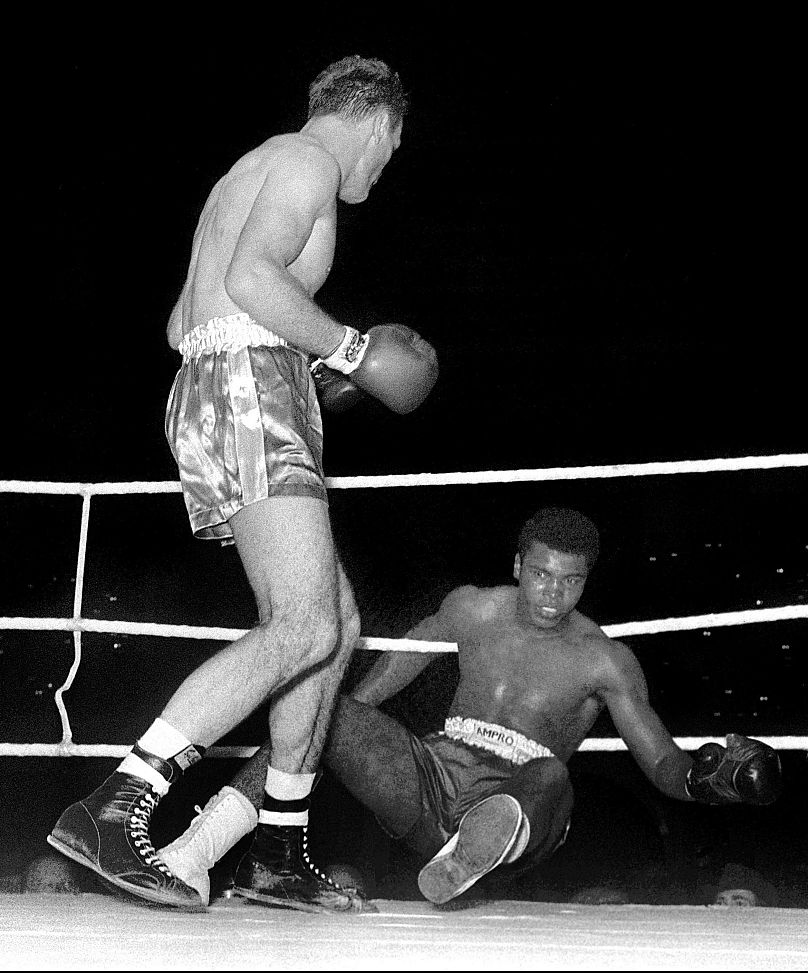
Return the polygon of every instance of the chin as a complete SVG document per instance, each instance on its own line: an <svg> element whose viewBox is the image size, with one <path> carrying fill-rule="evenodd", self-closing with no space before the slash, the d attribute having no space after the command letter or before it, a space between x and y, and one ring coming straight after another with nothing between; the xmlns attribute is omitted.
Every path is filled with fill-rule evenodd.
<svg viewBox="0 0 808 973"><path fill-rule="evenodd" d="M340 193L339 197L341 201L349 205L353 205L361 203L368 199L369 191L365 191L364 195L359 195L355 193Z"/></svg>

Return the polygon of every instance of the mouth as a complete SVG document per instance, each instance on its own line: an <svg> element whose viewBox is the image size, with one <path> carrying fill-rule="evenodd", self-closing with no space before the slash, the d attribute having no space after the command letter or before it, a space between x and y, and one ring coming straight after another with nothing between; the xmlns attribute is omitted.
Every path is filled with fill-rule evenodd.
<svg viewBox="0 0 808 973"><path fill-rule="evenodd" d="M551 618L556 618L560 613L560 609L548 606L537 606L537 613L542 617L550 619Z"/></svg>

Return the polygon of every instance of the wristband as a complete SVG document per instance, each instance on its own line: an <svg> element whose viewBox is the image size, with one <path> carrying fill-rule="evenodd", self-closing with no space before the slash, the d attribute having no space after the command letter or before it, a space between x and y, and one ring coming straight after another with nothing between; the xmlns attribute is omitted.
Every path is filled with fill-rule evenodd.
<svg viewBox="0 0 808 973"><path fill-rule="evenodd" d="M368 346L369 337L353 328L345 326L345 334L342 340L335 350L326 358L321 360L327 367L348 375L358 368L361 363Z"/></svg>

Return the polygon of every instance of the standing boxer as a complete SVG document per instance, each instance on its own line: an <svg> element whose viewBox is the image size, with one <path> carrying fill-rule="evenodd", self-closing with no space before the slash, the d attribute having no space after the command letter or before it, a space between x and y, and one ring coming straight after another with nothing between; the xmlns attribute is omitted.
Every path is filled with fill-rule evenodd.
<svg viewBox="0 0 808 973"><path fill-rule="evenodd" d="M273 839L257 850L280 896L327 908L351 907L350 897L325 880L307 857L306 834L308 800L340 680L360 628L352 591L334 550L323 478L321 419L309 358L332 385L372 395L399 414L413 410L427 397L437 377L436 353L414 331L391 324L363 334L325 314L313 300L332 267L338 201L363 202L400 143L407 102L399 77L383 61L355 56L330 64L309 87L309 119L300 131L274 136L239 160L214 187L204 207L194 237L188 277L167 326L168 343L183 356L166 412L166 433L178 465L191 526L196 536L235 544L257 601L260 621L256 628L206 661L186 679L116 771L94 793L64 811L48 840L54 847L122 889L156 903L190 909L204 907L198 893L174 875L154 849L148 832L151 813L177 776L270 696L271 749L259 818Z"/></svg>

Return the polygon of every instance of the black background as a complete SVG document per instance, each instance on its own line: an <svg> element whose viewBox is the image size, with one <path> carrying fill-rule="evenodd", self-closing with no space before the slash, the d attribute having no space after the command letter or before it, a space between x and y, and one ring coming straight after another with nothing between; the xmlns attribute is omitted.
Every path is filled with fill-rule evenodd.
<svg viewBox="0 0 808 973"><path fill-rule="evenodd" d="M683 34L643 24L599 38L514 20L441 28L413 17L393 28L338 24L283 36L262 23L214 24L206 43L167 33L133 15L130 25L83 37L73 24L63 44L24 42L12 68L7 230L15 270L8 297L6 383L10 445L0 469L8 478L81 481L177 479L162 430L164 404L178 361L164 341L164 326L182 284L198 213L215 181L240 155L277 131L298 129L305 120L307 83L327 62L352 52L385 58L399 71L413 101L400 149L366 204L340 207L336 262L318 301L341 320L359 327L396 319L417 328L440 352L441 383L418 413L398 418L369 401L345 416L326 416L326 464L329 475L526 468L804 452L804 316L797 298L801 105L783 25L734 24L729 32L684 25ZM806 583L805 479L800 470L410 491L334 492L334 530L363 611L365 634L398 635L456 583L507 583L520 521L545 502L579 504L604 528L604 557L582 604L600 623L804 602ZM94 500L85 616L244 626L253 622L252 602L232 553L192 541L179 497ZM632 640L649 677L654 702L674 733L806 733L804 627L788 624L712 631L706 656L704 633ZM95 639L72 695L79 741L128 742L154 714L198 656L144 639ZM70 614L78 520L76 500L7 497L6 614ZM4 740L57 740L59 731L48 689L63 679L73 655L69 637L4 633ZM793 796L752 821L718 810L709 824L716 849L742 824L773 831L768 863L797 840L795 803L806 787L804 754L790 753ZM99 773L96 761L36 761L55 779L54 806L78 796ZM399 704L399 716L413 724L434 722L452 677L448 670ZM628 757L579 757L579 786L637 776ZM51 802L40 803L35 826L27 796L10 824L29 856L53 821ZM261 718L233 734L240 742L257 743ZM10 757L7 780L31 774Z"/></svg>

